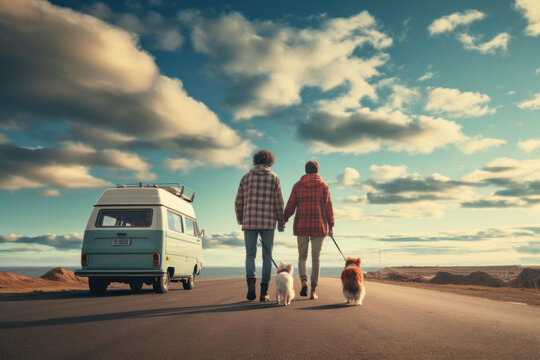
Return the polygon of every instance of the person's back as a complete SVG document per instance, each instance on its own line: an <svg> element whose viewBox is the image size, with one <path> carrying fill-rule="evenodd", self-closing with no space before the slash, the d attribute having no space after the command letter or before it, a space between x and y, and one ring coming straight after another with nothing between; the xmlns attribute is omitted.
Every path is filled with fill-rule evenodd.
<svg viewBox="0 0 540 360"><path fill-rule="evenodd" d="M260 234L263 247L263 263L260 301L269 301L268 290L271 274L271 256L273 247L274 231L277 223L279 232L284 230L283 212L283 201L279 177L270 170L274 162L274 154L262 149L253 156L254 168L242 177L235 200L235 208L238 224L242 225L246 250L246 277L248 289L247 299L252 300L256 299L255 288L256 279L255 274L255 260L257 248L257 239Z"/></svg>

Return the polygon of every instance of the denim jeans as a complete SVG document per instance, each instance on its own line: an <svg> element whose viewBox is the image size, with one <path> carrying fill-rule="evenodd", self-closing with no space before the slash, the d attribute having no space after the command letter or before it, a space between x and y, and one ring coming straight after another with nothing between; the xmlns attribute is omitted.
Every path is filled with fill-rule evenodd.
<svg viewBox="0 0 540 360"><path fill-rule="evenodd" d="M272 264L271 259L271 255L273 247L274 234L274 230L266 229L244 229L244 234L246 253L245 268L246 266L246 278L255 278L255 261L257 250L258 235L260 234L264 247L262 250L263 257L262 278L261 283L269 284L271 276ZM266 252L270 252L270 255Z"/></svg>

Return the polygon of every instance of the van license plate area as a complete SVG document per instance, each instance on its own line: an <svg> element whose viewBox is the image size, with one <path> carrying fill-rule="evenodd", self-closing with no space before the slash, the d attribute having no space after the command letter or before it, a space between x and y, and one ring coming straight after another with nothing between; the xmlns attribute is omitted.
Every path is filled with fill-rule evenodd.
<svg viewBox="0 0 540 360"><path fill-rule="evenodd" d="M112 246L130 246L131 240L131 238L116 238L112 239Z"/></svg>

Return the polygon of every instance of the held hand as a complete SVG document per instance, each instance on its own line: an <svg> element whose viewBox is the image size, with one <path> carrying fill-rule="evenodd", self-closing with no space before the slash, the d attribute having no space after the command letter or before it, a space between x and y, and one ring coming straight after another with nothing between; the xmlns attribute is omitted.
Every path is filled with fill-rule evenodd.
<svg viewBox="0 0 540 360"><path fill-rule="evenodd" d="M279 232L283 232L285 228L285 227L284 223L283 225L278 225L278 230Z"/></svg>
<svg viewBox="0 0 540 360"><path fill-rule="evenodd" d="M333 237L333 228L329 228L328 235L328 236Z"/></svg>

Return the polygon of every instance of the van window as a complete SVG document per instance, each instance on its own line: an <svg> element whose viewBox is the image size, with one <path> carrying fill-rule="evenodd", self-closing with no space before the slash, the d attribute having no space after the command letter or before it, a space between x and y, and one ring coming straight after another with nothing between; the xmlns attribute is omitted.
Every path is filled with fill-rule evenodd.
<svg viewBox="0 0 540 360"><path fill-rule="evenodd" d="M150 227L152 223L152 209L139 209L135 210L119 209L113 210L100 210L96 223L96 227Z"/></svg>
<svg viewBox="0 0 540 360"><path fill-rule="evenodd" d="M186 225L185 232L186 234L194 236L197 236L196 231L196 224L190 219L186 217L185 218L185 227Z"/></svg>
<svg viewBox="0 0 540 360"><path fill-rule="evenodd" d="M183 232L183 230L182 217L179 215L175 213L168 211L167 214L168 228L171 230L179 232Z"/></svg>

